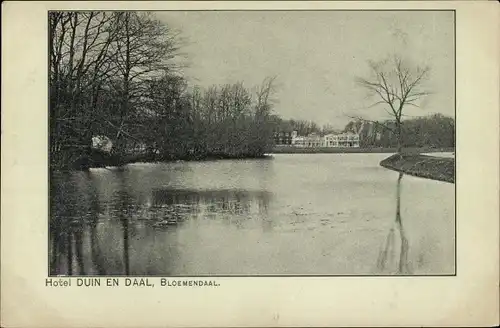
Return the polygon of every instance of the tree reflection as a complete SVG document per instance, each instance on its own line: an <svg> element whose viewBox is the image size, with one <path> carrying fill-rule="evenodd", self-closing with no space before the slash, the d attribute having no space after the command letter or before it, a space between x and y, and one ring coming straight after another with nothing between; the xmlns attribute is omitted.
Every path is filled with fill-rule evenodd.
<svg viewBox="0 0 500 328"><path fill-rule="evenodd" d="M96 187L90 172L79 172L64 178L65 181L51 180L51 214L49 228L49 235L51 247L50 254L49 275L86 275L96 272L101 275L106 274L106 263L99 246L97 228L99 220L98 216L100 212L99 200ZM85 260L88 243L90 250L90 267Z"/></svg>
<svg viewBox="0 0 500 328"><path fill-rule="evenodd" d="M129 217L131 209L132 201L131 196L126 192L127 188L125 178L123 171L117 172L120 184L119 192L118 190L117 195L117 199L115 203L116 208L115 209L118 214L118 217L121 224L122 229L123 247L123 263L124 267L123 270L125 275L130 275L130 244L129 240L130 230L130 226Z"/></svg>
<svg viewBox="0 0 500 328"><path fill-rule="evenodd" d="M106 264L99 246L97 230L97 226L99 222L99 218L100 208L99 199L96 188L94 183L91 183L92 189L90 195L90 213L89 222L90 244L91 260L94 265L95 269L99 275L106 275Z"/></svg>
<svg viewBox="0 0 500 328"><path fill-rule="evenodd" d="M77 221L77 212L70 202L65 200L70 199L74 192L74 187L71 182L59 185L56 189L51 184L51 196L50 201L51 217L49 231L51 242L51 258L49 267L49 271L51 275L65 274L72 275L73 271L72 232L73 226L72 221ZM70 180L70 177L63 176L63 179Z"/></svg>
<svg viewBox="0 0 500 328"><path fill-rule="evenodd" d="M183 220L186 213L200 213L200 207L204 207L210 213L230 214L243 215L250 214L252 210L252 205L254 205L260 215L266 215L268 211L269 203L272 197L271 193L264 191L256 191L224 189L218 190L200 190L178 189L158 189L153 190L152 197L153 206L163 208L164 204L173 211L170 215L178 214ZM186 211L181 206L186 206L190 209ZM165 207L163 211L168 212Z"/></svg>
<svg viewBox="0 0 500 328"><path fill-rule="evenodd" d="M79 275L84 275L85 273L84 261L83 248L83 226L81 226L73 231L74 240L75 246L75 255L76 261L79 271L78 270Z"/></svg>
<svg viewBox="0 0 500 328"><path fill-rule="evenodd" d="M377 264L378 268L383 272L387 267L390 260L396 259L395 254L396 250L395 241L395 229L399 230L399 242L400 240L399 259L397 262L397 274L406 274L410 273L410 270L408 262L408 256L409 244L405 232L402 220L401 211L401 182L404 175L403 173L399 173L396 186L396 207L395 220L391 226L385 242L384 247L380 252Z"/></svg>
<svg viewBox="0 0 500 328"><path fill-rule="evenodd" d="M169 272L172 263L178 256L176 252L176 233L186 219L195 218L208 218L212 213L215 218L236 226L241 225L249 218L261 218L264 229L272 229L272 222L264 221L272 194L265 191L252 191L235 189L219 190L159 189L147 195L146 203L139 202L144 195L136 194L129 183L128 174L120 171L73 172L57 179L51 179L49 238L49 275L127 275L140 273L153 274ZM140 253L141 257L134 257L135 253ZM163 238L156 238L160 232ZM133 249L136 245L141 249Z"/></svg>
<svg viewBox="0 0 500 328"><path fill-rule="evenodd" d="M84 192L88 193L86 186L88 186L88 172L79 172L72 175L63 177L66 183L59 183L51 179L51 194L50 201L51 215L49 227L49 237L51 241L51 250L49 266L49 271L50 275L61 275L59 274L72 275L76 274L83 275L86 271L84 257L84 232L87 214L89 213L85 199L81 197L82 193L80 188L85 188Z"/></svg>

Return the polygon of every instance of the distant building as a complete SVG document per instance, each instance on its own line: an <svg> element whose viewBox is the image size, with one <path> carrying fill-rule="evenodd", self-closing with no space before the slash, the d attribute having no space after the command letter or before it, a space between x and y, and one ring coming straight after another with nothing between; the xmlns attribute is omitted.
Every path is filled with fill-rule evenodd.
<svg viewBox="0 0 500 328"><path fill-rule="evenodd" d="M310 148L319 147L323 147L323 139L321 136L314 133L312 133L305 138L306 147L312 147Z"/></svg>
<svg viewBox="0 0 500 328"><path fill-rule="evenodd" d="M360 145L360 139L358 134L347 132L349 133L335 134L329 134L324 136L324 147L359 147Z"/></svg>
<svg viewBox="0 0 500 328"><path fill-rule="evenodd" d="M280 131L282 132L275 132L274 135L274 141L276 145L288 145L286 146L292 145L292 138L293 140L292 133L294 132L286 132Z"/></svg>
<svg viewBox="0 0 500 328"><path fill-rule="evenodd" d="M350 132L339 135L339 147L359 147L360 145L360 139L359 134L358 134Z"/></svg>
<svg viewBox="0 0 500 328"><path fill-rule="evenodd" d="M307 136L298 136L296 131L292 132L292 138L291 145L295 146L296 147L322 147L323 145L323 141L322 137L314 133Z"/></svg>
<svg viewBox="0 0 500 328"><path fill-rule="evenodd" d="M337 134L328 134L323 137L324 139L324 147L339 147L339 139Z"/></svg>
<svg viewBox="0 0 500 328"><path fill-rule="evenodd" d="M293 146L301 148L302 147L306 147L306 137L300 136L295 136L292 140L292 144Z"/></svg>
<svg viewBox="0 0 500 328"><path fill-rule="evenodd" d="M360 138L358 134L350 132L346 132L348 133L329 134L322 136L313 133L307 136L299 136L295 134L291 134L293 135L291 144L296 147L306 147L310 148L327 147L360 147Z"/></svg>

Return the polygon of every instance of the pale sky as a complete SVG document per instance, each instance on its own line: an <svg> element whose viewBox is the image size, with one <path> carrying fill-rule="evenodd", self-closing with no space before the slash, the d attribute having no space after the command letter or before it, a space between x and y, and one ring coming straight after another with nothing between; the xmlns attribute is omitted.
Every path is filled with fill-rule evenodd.
<svg viewBox="0 0 500 328"><path fill-rule="evenodd" d="M421 108L407 107L405 114L415 116L439 113L454 117L454 14L450 11L213 11L172 12L156 12L157 17L166 24L180 31L187 42L183 49L189 61L189 67L185 69L185 75L192 84L205 86L243 81L246 86L258 85L266 76L277 76L277 87L275 113L285 118L291 118L312 120L321 125L330 124L342 128L350 119L345 115L360 116L372 119L389 118L381 108L362 109L373 103L375 99L367 99L367 92L354 82L356 76L367 77L369 70L367 61L384 59L388 55L396 54L415 64L431 66L432 71L426 87L433 92Z"/></svg>

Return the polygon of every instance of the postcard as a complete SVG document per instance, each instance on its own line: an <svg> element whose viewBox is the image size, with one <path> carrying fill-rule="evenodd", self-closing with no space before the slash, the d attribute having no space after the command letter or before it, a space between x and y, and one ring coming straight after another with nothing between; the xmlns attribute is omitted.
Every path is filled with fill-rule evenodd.
<svg viewBox="0 0 500 328"><path fill-rule="evenodd" d="M348 2L232 2L42 2L5 2L2 17L2 269L2 327L80 327L277 326L487 326L499 324L499 56L498 3L482 1Z"/></svg>

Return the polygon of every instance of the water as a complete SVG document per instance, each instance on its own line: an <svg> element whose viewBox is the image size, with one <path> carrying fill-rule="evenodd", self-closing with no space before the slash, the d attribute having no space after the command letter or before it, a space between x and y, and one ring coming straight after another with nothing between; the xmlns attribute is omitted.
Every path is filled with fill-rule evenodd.
<svg viewBox="0 0 500 328"><path fill-rule="evenodd" d="M319 274L323 275L398 274L453 274L455 270L454 184L406 176L401 179L401 219L404 235L408 242L404 258L400 257L402 243L399 226L395 223L398 174L377 165L388 154L279 154L274 159L167 163L163 164L133 164L120 169L94 169L90 171L55 175L52 181L49 253L50 273L68 275L188 275ZM400 261L405 262L401 271Z"/></svg>
<svg viewBox="0 0 500 328"><path fill-rule="evenodd" d="M455 153L453 152L435 152L433 153L427 153L423 155L425 155L437 157L450 158L455 158Z"/></svg>

